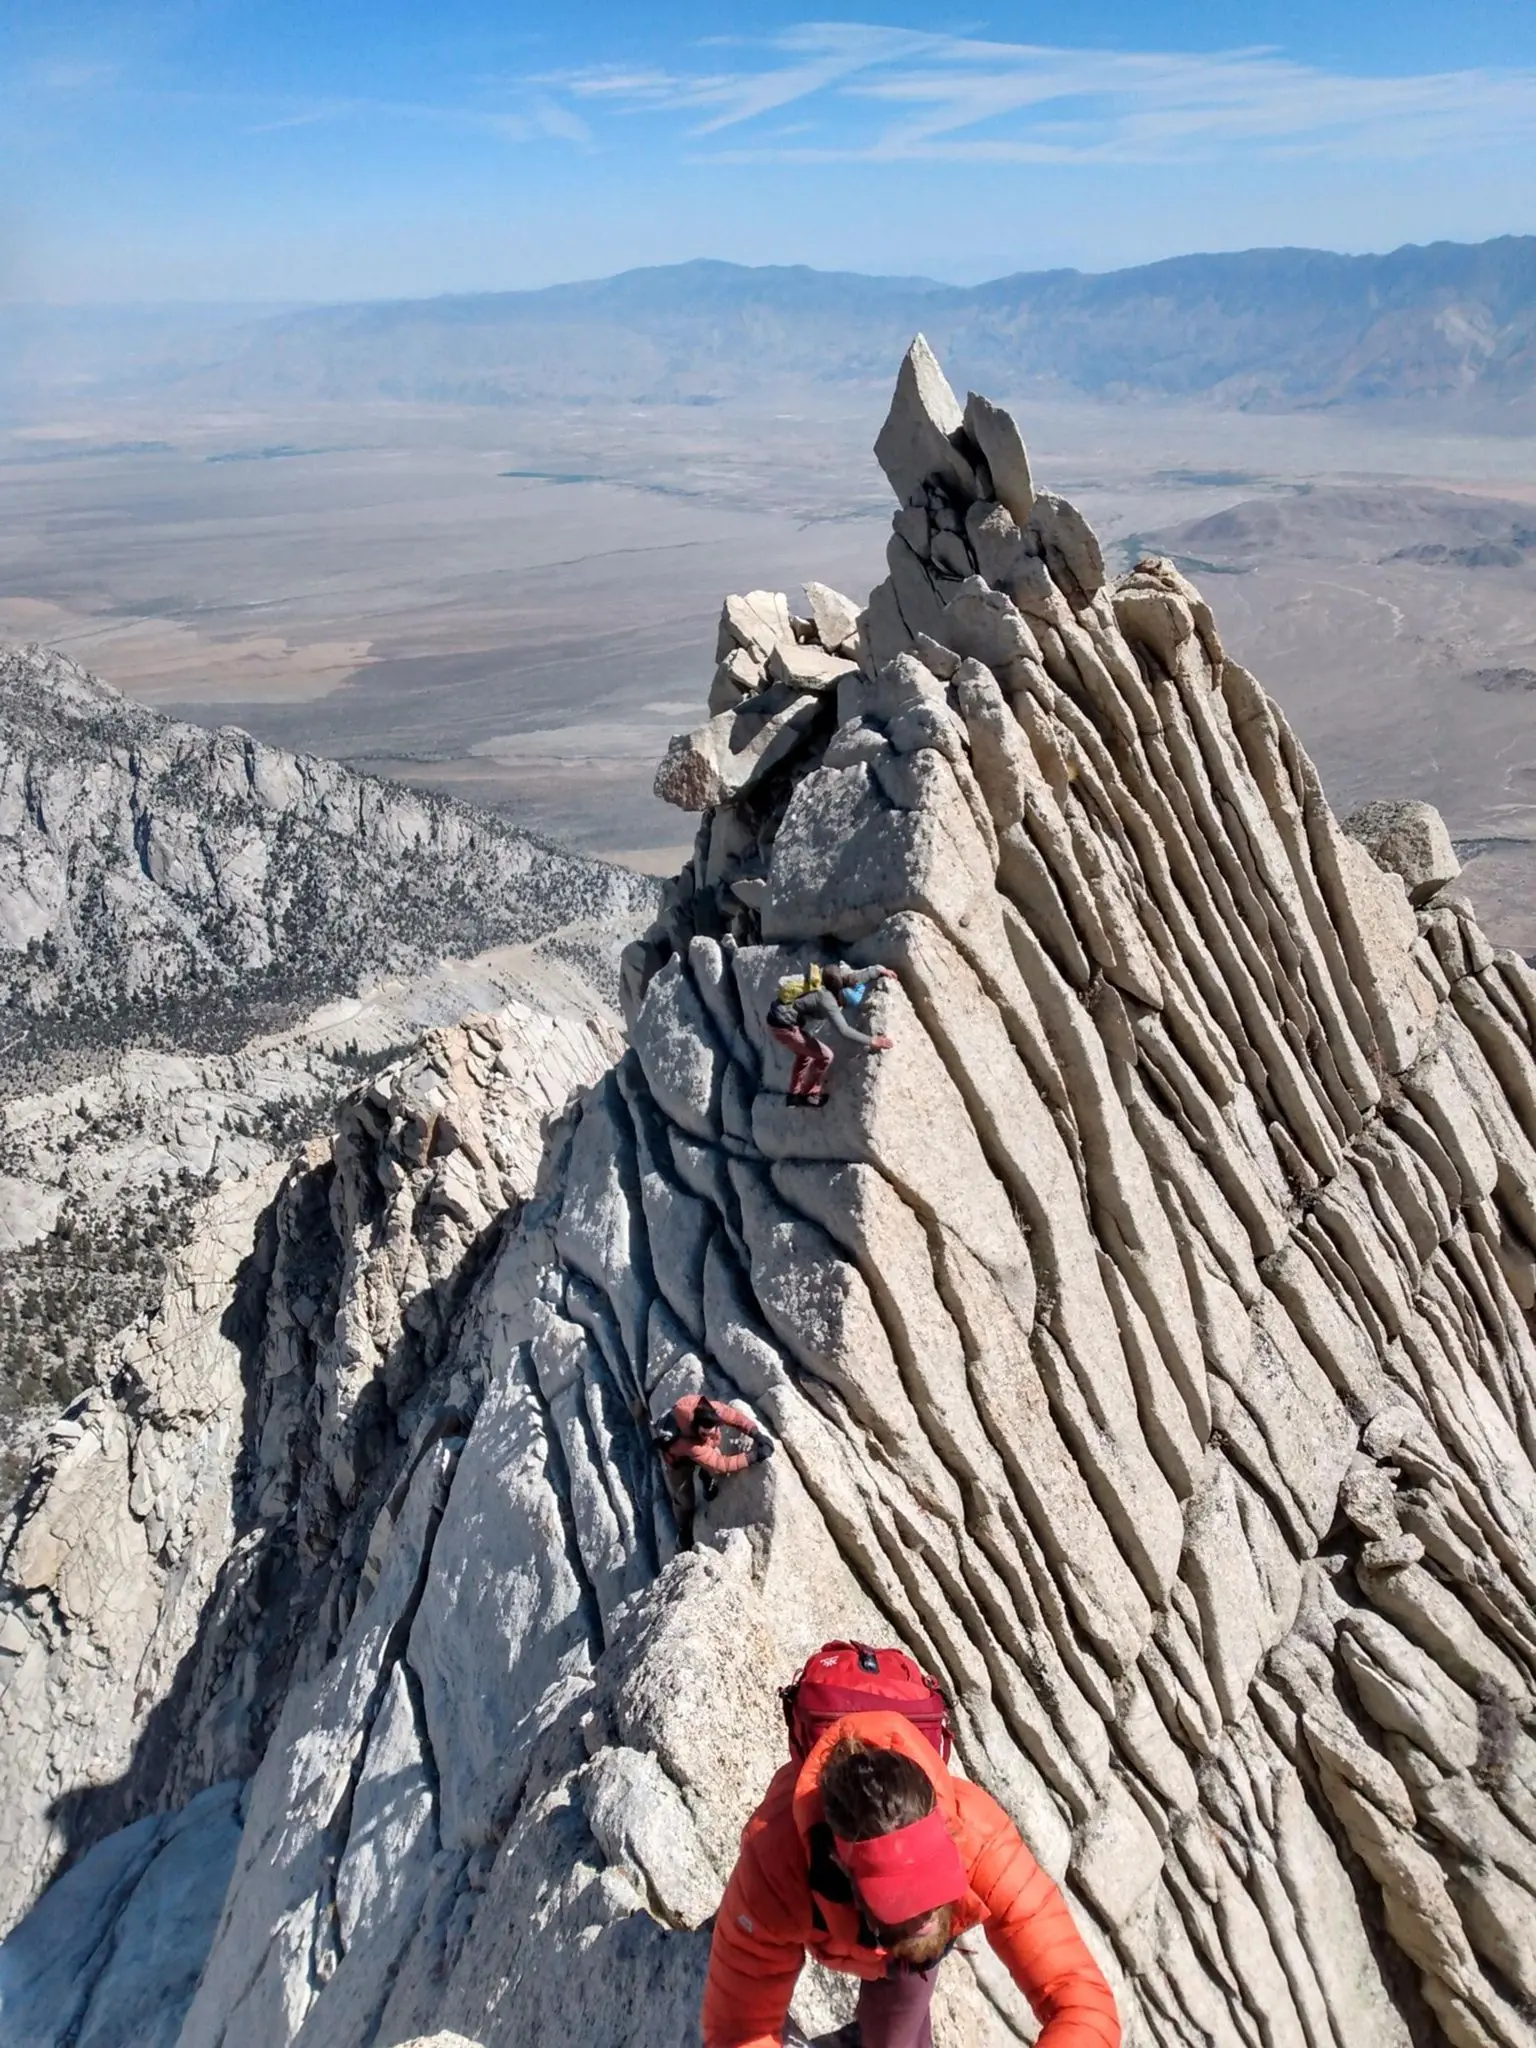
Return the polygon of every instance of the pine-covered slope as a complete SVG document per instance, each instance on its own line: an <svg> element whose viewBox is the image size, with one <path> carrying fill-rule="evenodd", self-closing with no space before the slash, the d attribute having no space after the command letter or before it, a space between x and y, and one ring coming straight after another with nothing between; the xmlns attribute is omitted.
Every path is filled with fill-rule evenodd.
<svg viewBox="0 0 1536 2048"><path fill-rule="evenodd" d="M1199 593L1158 559L1111 584L1081 516L1034 486L1014 423L979 399L960 409L921 343L905 363L879 453L899 499L888 578L861 612L816 592L814 634L767 593L727 602L710 724L673 744L662 785L705 810L694 857L626 967L629 1050L560 1120L519 1223L481 1241L434 1327L431 1371L394 1383L385 1356L331 1345L369 1325L342 1293L311 1312L321 1367L277 1368L278 1313L251 1372L313 1418L293 1439L300 1498L318 1502L327 1587L239 1806L242 1838L179 2048L401 2044L442 2031L488 2048L691 2039L713 1913L743 1819L783 1752L777 1688L826 1636L899 1639L941 1677L954 1702L960 1752L1062 1883L1117 1988L1130 2042L1340 2048L1531 2048L1536 1916L1536 977L1480 937L1432 817L1385 807L1344 834L1277 707L1232 660ZM787 1108L785 1060L762 1021L778 975L830 950L898 969L872 1002L890 1053L840 1058L823 1112ZM723 1488L680 1556L645 1420L699 1386L753 1406L782 1442L776 1458ZM111 1837L0 1948L0 1995L44 2043L71 2039L43 1966L66 1886L106 1956L141 1891L103 1898ZM1018 1996L982 1947L945 1963L934 2034L941 2048L994 2048L1033 2032ZM67 1546L44 1543L59 1481L45 1472L17 1539L38 1561L30 1588L15 1577L0 1650L53 1601ZM846 1990L808 1973L794 2015L813 2034L846 2013ZM143 1797L174 1808L201 1782L181 1757L157 1777L139 1750ZM350 1243L404 1246L376 1195ZM121 1516L123 1555L159 1536L141 1496ZM464 1074L441 1110L462 1131L480 1083ZM374 1310L416 1295L378 1267ZM261 1432L282 1489L281 1430ZM269 1611L303 1617L280 1584Z"/></svg>

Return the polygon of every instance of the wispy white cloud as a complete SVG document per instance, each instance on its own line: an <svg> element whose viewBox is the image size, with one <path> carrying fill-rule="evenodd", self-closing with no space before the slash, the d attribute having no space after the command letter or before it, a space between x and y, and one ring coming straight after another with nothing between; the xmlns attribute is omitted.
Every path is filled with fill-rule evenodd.
<svg viewBox="0 0 1536 2048"><path fill-rule="evenodd" d="M695 132L710 134L815 96L900 59L910 60L942 49L949 38L919 32L859 24L825 23L788 30L759 45L747 39L712 38L706 48L732 48L767 61L730 70L677 71L660 67L600 66L548 75L536 82L581 98L631 110L684 112L702 115Z"/></svg>
<svg viewBox="0 0 1536 2048"><path fill-rule="evenodd" d="M76 97L99 93L111 87L118 80L119 68L115 62L102 59L59 55L43 59L26 68L23 75L28 89L41 94Z"/></svg>
<svg viewBox="0 0 1536 2048"><path fill-rule="evenodd" d="M1146 164L1197 159L1228 151L1417 157L1536 136L1536 71L1483 69L1393 76L1352 76L1299 63L1268 49L1205 53L1107 51L1007 42L835 22L810 24L758 42L731 44L732 68L602 67L544 78L538 84L594 111L683 115L696 146L721 160L825 161L927 159L998 162ZM792 107L806 138L750 132L753 122ZM721 147L730 130L749 131Z"/></svg>
<svg viewBox="0 0 1536 2048"><path fill-rule="evenodd" d="M583 151L594 147L592 126L572 100L526 78L466 77L441 99L416 99L355 92L273 93L179 81L166 67L57 53L41 55L7 73L0 70L0 107L24 109L40 118L73 116L87 119L103 102L119 108L209 110L226 117L234 129L251 136L378 121L432 125L492 136L512 145L555 141Z"/></svg>
<svg viewBox="0 0 1536 2048"><path fill-rule="evenodd" d="M595 142L591 126L578 111L545 93L527 95L509 107L358 97L331 97L269 105L246 122L245 133L256 134L378 120L433 125L491 135L514 145L553 139L585 150Z"/></svg>
<svg viewBox="0 0 1536 2048"><path fill-rule="evenodd" d="M526 104L523 112L512 117L524 123L533 132L529 139L541 138L562 141L583 149L592 146L594 138L590 125L581 115L554 97L540 95Z"/></svg>

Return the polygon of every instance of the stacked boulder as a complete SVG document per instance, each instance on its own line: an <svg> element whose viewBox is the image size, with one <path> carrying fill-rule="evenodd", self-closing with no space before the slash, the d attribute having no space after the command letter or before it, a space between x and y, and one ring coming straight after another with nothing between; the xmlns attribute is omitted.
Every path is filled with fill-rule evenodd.
<svg viewBox="0 0 1536 2048"><path fill-rule="evenodd" d="M832 694L841 680L856 672L857 614L850 601L823 585L808 585L811 618L792 617L782 594L759 591L726 598L716 648L717 667L709 698L710 723L674 740L656 773L655 793L664 800L692 812L740 800L801 751L820 726L823 739L831 728Z"/></svg>

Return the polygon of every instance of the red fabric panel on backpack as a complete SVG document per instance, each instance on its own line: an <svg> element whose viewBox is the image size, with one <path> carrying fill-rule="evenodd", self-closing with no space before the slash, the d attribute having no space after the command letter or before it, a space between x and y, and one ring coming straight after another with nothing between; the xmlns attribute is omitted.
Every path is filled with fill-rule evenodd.
<svg viewBox="0 0 1536 2048"><path fill-rule="evenodd" d="M951 1744L947 1707L940 1691L915 1662L899 1650L870 1651L861 1645L832 1643L810 1659L787 1700L791 1747L803 1759L824 1729L847 1714L878 1711L898 1711L921 1732L944 1761L948 1760ZM860 1664L860 1653L875 1660L879 1668L872 1672Z"/></svg>

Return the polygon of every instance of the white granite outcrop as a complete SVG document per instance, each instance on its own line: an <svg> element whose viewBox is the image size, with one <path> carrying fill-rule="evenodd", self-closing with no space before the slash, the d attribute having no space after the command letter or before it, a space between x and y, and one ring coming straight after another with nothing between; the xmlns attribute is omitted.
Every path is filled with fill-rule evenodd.
<svg viewBox="0 0 1536 2048"><path fill-rule="evenodd" d="M0 997L13 1013L5 1049L9 1070L45 1065L50 1050L146 1032L160 1040L173 1025L183 1046L208 1039L257 1004L271 1015L355 991L362 980L501 945L528 943L575 924L601 928L645 910L652 885L619 867L548 847L494 814L262 744L233 726L213 730L172 720L128 699L63 655L31 647L0 650Z"/></svg>
<svg viewBox="0 0 1536 2048"><path fill-rule="evenodd" d="M1449 883L1416 892L1341 830L1280 711L1223 649L1208 605L1166 561L1112 579L1081 515L1033 485L1019 432L997 407L958 403L919 346L879 442L899 498L888 577L858 617L850 665L789 749L704 812L694 854L624 969L629 1050L559 1121L532 1197L439 1306L403 1400L390 1384L392 1342L444 1266L380 1204L387 1155L430 1208L434 1144L390 1140L331 1212L377 1255L300 1408L271 1396L269 1485L298 1473L299 1538L336 1558L245 1800L244 1836L180 2048L445 2041L520 2048L692 2039L712 1911L742 1822L785 1750L776 1689L825 1637L901 1640L945 1683L965 1769L990 1787L1061 1882L1118 1989L1129 2041L1249 2048L1532 2048L1536 1811L1536 975L1486 943ZM824 1111L785 1106L786 1057L763 1023L778 975L831 951L897 968L863 1012L895 1045L878 1059L841 1049ZM760 1415L781 1448L700 1511L695 1551L679 1554L645 1424L688 1388L716 1390ZM715 765L760 731L773 647L812 640L760 592L726 605ZM945 1966L934 2035L943 2048L1004 2048L1033 2025L983 1948ZM847 2016L847 1987L807 1972L794 2021L810 2037ZM387 1410L398 1441L382 1461L366 1446Z"/></svg>
<svg viewBox="0 0 1536 2048"><path fill-rule="evenodd" d="M475 1273L535 1182L546 1121L611 1061L618 1041L611 1020L552 1016L516 1004L428 1035L411 1059L359 1086L344 1104L335 1139L311 1143L293 1163L232 1180L205 1202L193 1239L175 1258L159 1312L115 1340L95 1385L54 1422L26 1493L0 1535L0 1911L9 1924L60 1862L124 1819L221 1780L246 1778L261 1757L297 1656L322 1654L369 1563L357 1512L376 1515L422 1407L440 1420L453 1316Z"/></svg>

